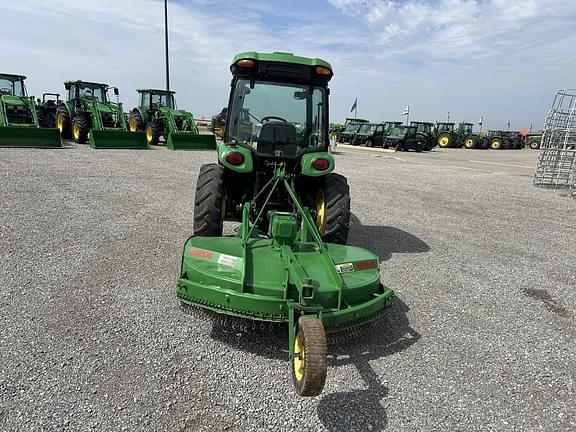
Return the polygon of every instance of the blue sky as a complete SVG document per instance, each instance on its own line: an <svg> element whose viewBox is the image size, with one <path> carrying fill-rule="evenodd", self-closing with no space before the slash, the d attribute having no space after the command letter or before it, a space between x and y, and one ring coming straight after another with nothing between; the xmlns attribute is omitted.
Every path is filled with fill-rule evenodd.
<svg viewBox="0 0 576 432"><path fill-rule="evenodd" d="M180 106L208 118L227 103L230 76L229 63L235 53L246 50L289 51L302 55L321 57L332 63L335 73L331 86L331 121L344 121L356 96L358 100L358 116L374 120L401 120L404 107L410 104L412 120L444 120L450 111L452 121L475 121L484 116L484 128L505 128L509 119L512 128L541 127L556 90L576 86L576 31L576 0L375 0L282 1L244 0L169 0L171 31L171 82ZM136 103L136 88L162 86L164 82L163 47L163 2L159 0L53 0L49 2L34 0L19 0L0 4L0 63L5 71L28 75L28 92L63 91L62 80L73 79L102 81L118 86L127 109Z"/></svg>

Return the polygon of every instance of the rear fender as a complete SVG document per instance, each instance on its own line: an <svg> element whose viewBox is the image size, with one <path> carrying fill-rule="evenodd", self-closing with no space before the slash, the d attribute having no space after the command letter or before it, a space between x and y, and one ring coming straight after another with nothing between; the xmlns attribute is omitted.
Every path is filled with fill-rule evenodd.
<svg viewBox="0 0 576 432"><path fill-rule="evenodd" d="M334 159L332 155L328 152L313 152L311 153L306 153L302 155L300 163L301 165L301 171L303 175L313 177L317 177L325 175L332 172L335 167ZM328 160L329 164L328 168L324 170L319 170L313 167L313 162L318 159L324 159Z"/></svg>
<svg viewBox="0 0 576 432"><path fill-rule="evenodd" d="M217 147L218 156L218 160L220 164L229 169L235 172L242 173L251 173L253 170L253 161L252 152L248 149L244 147L240 146L230 146L222 143ZM241 153L244 157L244 161L239 165L233 165L226 161L227 154L232 152L236 152Z"/></svg>

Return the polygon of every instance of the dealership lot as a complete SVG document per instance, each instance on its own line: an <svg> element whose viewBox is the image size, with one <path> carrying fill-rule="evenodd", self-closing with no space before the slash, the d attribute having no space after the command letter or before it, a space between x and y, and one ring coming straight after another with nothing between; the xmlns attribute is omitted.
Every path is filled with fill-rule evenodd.
<svg viewBox="0 0 576 432"><path fill-rule="evenodd" d="M428 153L382 151L338 145L336 157L337 171L349 177L353 214L349 242L376 252L382 260L382 282L395 290L398 299L385 323L364 337L330 347L327 387L319 397L302 400L291 391L284 332L247 335L214 323L208 314L183 312L174 296L183 243L192 231L195 182L201 164L216 161L214 152L172 152L160 147L147 151L95 150L68 142L64 150L0 149L0 287L0 430L302 430L306 431L423 430L576 430L574 374L576 362L575 325L576 247L575 202L560 191L542 190L531 185L538 152L436 149Z"/></svg>

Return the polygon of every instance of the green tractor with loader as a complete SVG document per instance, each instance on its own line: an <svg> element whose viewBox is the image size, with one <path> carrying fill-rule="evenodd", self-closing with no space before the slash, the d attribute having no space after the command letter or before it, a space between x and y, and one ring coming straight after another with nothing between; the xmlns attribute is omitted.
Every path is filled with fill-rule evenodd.
<svg viewBox="0 0 576 432"><path fill-rule="evenodd" d="M321 59L300 57L287 53L243 52L234 58L231 66L232 82L223 141L217 148L217 162L201 166L197 182L194 209L194 234L184 244L176 295L184 305L210 310L233 322L240 317L247 327L272 323L287 326L289 357L294 388L300 396L316 396L323 390L327 372L327 334L366 324L383 316L392 302L394 293L380 282L380 260L373 252L346 245L350 218L350 195L346 178L334 172L334 158L329 152L329 129L328 84L333 74L330 64ZM223 224L226 219L241 222L234 234L223 236Z"/></svg>
<svg viewBox="0 0 576 432"><path fill-rule="evenodd" d="M26 77L22 75L0 73L0 147L28 147L51 148L62 148L62 143L56 129L42 128L38 116L34 97L27 95L26 87L24 82Z"/></svg>
<svg viewBox="0 0 576 432"><path fill-rule="evenodd" d="M76 80L63 82L68 93L66 100L59 103L56 110L56 126L60 132L62 138L71 138L77 143L84 144L89 141L90 147L97 149L147 149L144 132L129 132L122 106L118 100L119 90L115 87L110 87L106 84ZM110 101L108 93L111 88L117 98L116 102Z"/></svg>
<svg viewBox="0 0 576 432"><path fill-rule="evenodd" d="M138 89L139 97L139 105L131 110L129 117L129 130L133 132L145 131L148 145L158 145L162 136L164 137L167 148L173 150L193 150L216 149L216 143L214 134L200 134L193 116L190 112L176 108L175 91L153 89Z"/></svg>

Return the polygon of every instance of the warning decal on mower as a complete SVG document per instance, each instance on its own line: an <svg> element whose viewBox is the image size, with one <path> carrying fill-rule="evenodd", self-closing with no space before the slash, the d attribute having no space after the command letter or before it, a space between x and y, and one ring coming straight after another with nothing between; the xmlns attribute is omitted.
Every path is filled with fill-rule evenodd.
<svg viewBox="0 0 576 432"><path fill-rule="evenodd" d="M354 271L354 267L353 263L345 263L343 264L339 264L335 266L338 273L345 273L352 272Z"/></svg>
<svg viewBox="0 0 576 432"><path fill-rule="evenodd" d="M192 256L207 259L212 259L213 255L213 252L207 250L194 248L189 248L188 252L189 256Z"/></svg>
<svg viewBox="0 0 576 432"><path fill-rule="evenodd" d="M231 267L236 267L237 264L239 259L240 258L228 255L222 254L218 257L217 263L219 264Z"/></svg>

